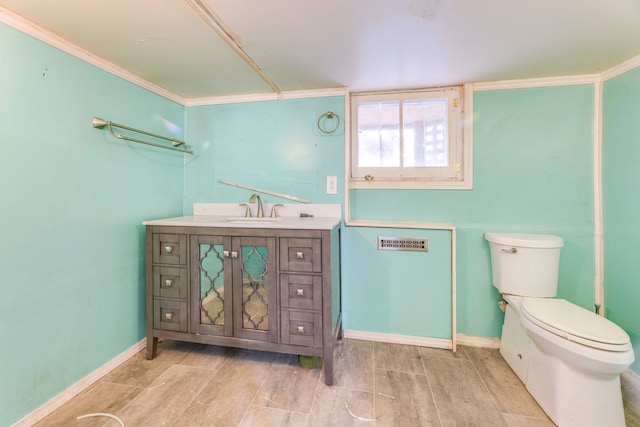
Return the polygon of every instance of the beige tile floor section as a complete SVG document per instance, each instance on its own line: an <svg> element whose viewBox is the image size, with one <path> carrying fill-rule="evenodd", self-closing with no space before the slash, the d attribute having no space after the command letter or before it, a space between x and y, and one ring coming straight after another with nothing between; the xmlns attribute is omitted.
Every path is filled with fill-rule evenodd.
<svg viewBox="0 0 640 427"><path fill-rule="evenodd" d="M39 426L118 427L118 423L105 417L76 420L79 415L98 412L115 414L122 419L126 427L151 426L217 426L376 426L554 426L496 350L461 346L456 354L447 350L346 339L336 347L336 384L331 387L325 386L320 368L308 370L299 367L296 356L168 341L160 342L157 359L147 361L142 351L36 425ZM640 390L623 380L627 426L640 426Z"/></svg>

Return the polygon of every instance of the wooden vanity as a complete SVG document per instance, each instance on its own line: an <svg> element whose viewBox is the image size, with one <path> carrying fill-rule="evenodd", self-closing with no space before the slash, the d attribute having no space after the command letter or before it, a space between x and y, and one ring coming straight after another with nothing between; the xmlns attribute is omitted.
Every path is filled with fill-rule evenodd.
<svg viewBox="0 0 640 427"><path fill-rule="evenodd" d="M340 249L340 218L294 218L275 221L233 221L223 218L212 217L209 221L194 216L146 222L146 281L147 357L152 360L156 355L158 338L310 356L322 357L326 384L333 385L333 355L335 343L342 335L341 316Z"/></svg>

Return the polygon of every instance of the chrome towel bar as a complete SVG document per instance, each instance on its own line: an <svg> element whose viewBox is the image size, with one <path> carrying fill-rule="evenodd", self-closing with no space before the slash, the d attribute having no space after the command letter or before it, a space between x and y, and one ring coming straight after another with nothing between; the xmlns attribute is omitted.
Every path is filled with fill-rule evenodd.
<svg viewBox="0 0 640 427"><path fill-rule="evenodd" d="M94 128L102 129L106 127L113 137L120 139L135 142L158 147L190 154L194 154L192 150L187 150L186 142L144 131L134 128L101 119L101 118L94 117L92 123ZM113 127L115 127L126 130L171 142L171 146L169 146L157 143L126 136L114 132Z"/></svg>

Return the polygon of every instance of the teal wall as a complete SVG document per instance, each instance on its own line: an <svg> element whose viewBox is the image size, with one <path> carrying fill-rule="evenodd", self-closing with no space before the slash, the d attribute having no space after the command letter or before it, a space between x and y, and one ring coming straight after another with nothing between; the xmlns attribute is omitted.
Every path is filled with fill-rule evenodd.
<svg viewBox="0 0 640 427"><path fill-rule="evenodd" d="M0 175L1 189L0 300L0 425L6 426L20 419L138 342L145 336L143 219L181 215L183 187L183 155L139 145L123 143L92 127L91 120L95 116L162 134L172 134L165 124L174 124L179 130L184 124L184 108L0 24Z"/></svg>
<svg viewBox="0 0 640 427"><path fill-rule="evenodd" d="M185 170L185 214L191 214L193 202L247 202L253 192L218 183L219 179L235 182L308 199L315 203L342 204L343 194L340 190L337 195L326 195L326 176L338 176L338 189L343 188L344 164L344 123L332 134L322 133L317 126L318 117L330 110L344 117L344 96L330 97L284 100L191 107L186 109L186 135L197 154L187 162ZM262 195L263 203L289 203L289 201L275 196Z"/></svg>
<svg viewBox="0 0 640 427"><path fill-rule="evenodd" d="M359 331L447 339L451 337L451 265L450 261L451 233L446 230L419 230L388 228L347 227L342 233L343 273L343 316L345 329ZM377 251L377 236L386 237L428 238L429 252Z"/></svg>
<svg viewBox="0 0 640 427"><path fill-rule="evenodd" d="M491 270L488 245L483 236L486 231L548 233L559 235L566 240L561 259L559 296L590 309L593 305L594 250L593 245L593 85L478 92L474 93L474 182L472 190L359 190L351 192L351 216L355 219L408 220L453 223L457 229L457 320L459 333L477 336L500 337L502 314L495 303L501 298L491 284ZM413 284L396 275L400 283L387 284L405 295L401 304L411 300ZM445 257L450 247L433 245L429 249L433 255ZM352 249L351 257L359 257L360 248ZM380 255L369 260L373 265L381 262ZM346 266L346 276L357 275Z"/></svg>
<svg viewBox="0 0 640 427"><path fill-rule="evenodd" d="M604 83L603 91L603 178L605 265L604 271L605 307L606 316L623 327L631 334L637 361L631 367L640 374L640 292L640 262L638 262L638 243L640 239L640 193L638 184L640 180L640 128L640 67Z"/></svg>

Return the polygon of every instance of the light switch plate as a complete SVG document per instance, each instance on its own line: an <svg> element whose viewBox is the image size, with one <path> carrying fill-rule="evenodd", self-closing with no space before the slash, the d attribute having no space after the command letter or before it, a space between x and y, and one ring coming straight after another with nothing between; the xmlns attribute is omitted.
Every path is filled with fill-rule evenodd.
<svg viewBox="0 0 640 427"><path fill-rule="evenodd" d="M326 179L326 194L338 194L337 187L337 176L327 176Z"/></svg>

